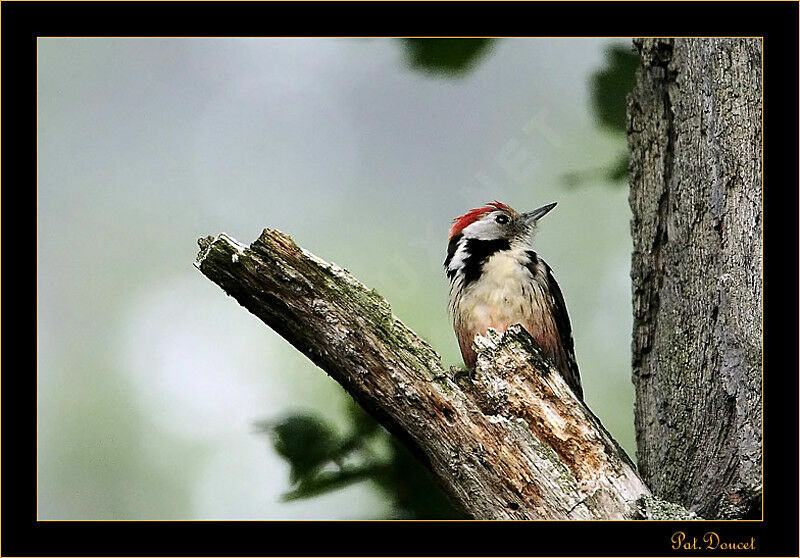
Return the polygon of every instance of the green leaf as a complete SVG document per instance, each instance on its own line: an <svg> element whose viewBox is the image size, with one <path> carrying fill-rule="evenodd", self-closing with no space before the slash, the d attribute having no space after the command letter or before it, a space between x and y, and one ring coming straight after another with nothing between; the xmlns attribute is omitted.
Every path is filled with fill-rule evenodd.
<svg viewBox="0 0 800 558"><path fill-rule="evenodd" d="M489 53L493 46L493 39L473 38L439 38L433 39L417 38L401 39L404 47L406 63L412 69L448 77L462 77L474 68L478 61Z"/></svg>
<svg viewBox="0 0 800 558"><path fill-rule="evenodd" d="M261 428L271 435L274 449L289 462L291 468L290 479L292 483L300 482L305 478L312 476L323 466L335 457L335 454L341 443L340 439L331 427L315 416L307 414L295 414L274 422L260 423Z"/></svg>
<svg viewBox="0 0 800 558"><path fill-rule="evenodd" d="M378 431L379 425L377 421L371 416L352 398L348 398L346 409L347 416L351 425L354 437L366 437L371 435Z"/></svg>
<svg viewBox="0 0 800 558"><path fill-rule="evenodd" d="M628 175L629 158L627 153L624 153L619 156L615 165L607 170L606 178L610 181L619 181L627 179Z"/></svg>
<svg viewBox="0 0 800 558"><path fill-rule="evenodd" d="M385 465L366 465L368 466L343 468L335 471L325 471L312 478L305 479L293 490L284 494L281 499L287 501L309 498L333 491L357 482L371 479L376 476L382 475L385 468Z"/></svg>
<svg viewBox="0 0 800 558"><path fill-rule="evenodd" d="M592 105L599 123L603 126L616 131L625 132L626 128L626 96L632 90L635 83L635 73L640 64L639 56L630 48L619 46L612 46L607 49L605 55L605 66L591 76L590 84Z"/></svg>

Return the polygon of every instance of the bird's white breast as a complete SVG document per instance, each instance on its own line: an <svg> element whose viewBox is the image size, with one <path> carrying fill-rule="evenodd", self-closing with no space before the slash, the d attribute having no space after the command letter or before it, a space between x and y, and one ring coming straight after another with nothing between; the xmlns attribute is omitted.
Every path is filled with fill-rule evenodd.
<svg viewBox="0 0 800 558"><path fill-rule="evenodd" d="M454 304L454 317L457 328L467 332L484 333L489 326L501 332L514 323L533 324L540 323L545 319L544 294L542 287L537 279L526 266L529 260L523 248L496 252L484 263L481 276L463 288Z"/></svg>

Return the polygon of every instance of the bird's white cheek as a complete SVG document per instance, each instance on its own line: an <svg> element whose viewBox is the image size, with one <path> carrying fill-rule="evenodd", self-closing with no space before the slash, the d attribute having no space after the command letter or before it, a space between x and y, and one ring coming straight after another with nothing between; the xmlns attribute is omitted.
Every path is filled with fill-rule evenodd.
<svg viewBox="0 0 800 558"><path fill-rule="evenodd" d="M503 237L502 232L493 219L485 218L471 224L464 228L462 232L465 238L468 238L480 240L494 240Z"/></svg>

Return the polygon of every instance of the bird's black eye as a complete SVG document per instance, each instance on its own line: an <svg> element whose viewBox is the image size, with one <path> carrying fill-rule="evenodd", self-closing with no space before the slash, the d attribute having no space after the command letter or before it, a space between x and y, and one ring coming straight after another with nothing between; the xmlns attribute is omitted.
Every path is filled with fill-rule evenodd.
<svg viewBox="0 0 800 558"><path fill-rule="evenodd" d="M502 224L507 224L509 221L509 217L503 214L499 214L495 219L497 223Z"/></svg>

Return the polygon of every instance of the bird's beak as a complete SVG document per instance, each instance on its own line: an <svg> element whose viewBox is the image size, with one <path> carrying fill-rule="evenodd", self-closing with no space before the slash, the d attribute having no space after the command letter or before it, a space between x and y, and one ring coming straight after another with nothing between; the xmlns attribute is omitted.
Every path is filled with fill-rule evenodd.
<svg viewBox="0 0 800 558"><path fill-rule="evenodd" d="M530 224L535 222L545 215L554 208L557 204L557 202L553 202L553 203L545 205L533 211L526 213L522 215L525 221Z"/></svg>

